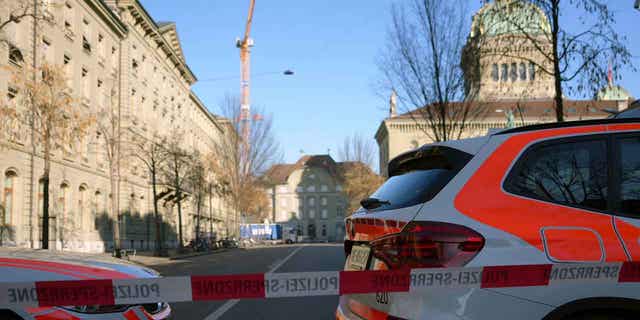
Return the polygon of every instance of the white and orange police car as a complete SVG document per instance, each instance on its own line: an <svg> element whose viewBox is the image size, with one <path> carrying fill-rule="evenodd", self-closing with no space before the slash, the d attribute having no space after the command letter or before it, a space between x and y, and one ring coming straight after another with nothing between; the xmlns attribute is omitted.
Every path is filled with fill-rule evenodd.
<svg viewBox="0 0 640 320"><path fill-rule="evenodd" d="M388 164L389 179L372 195L361 202L363 207L346 219L345 270L400 270L405 268L479 267L488 266L572 264L582 265L640 261L640 117L621 116L616 119L597 120L538 125L505 130L485 137L431 144L398 156ZM422 292L385 292L341 296L336 313L337 319L464 319L469 320L502 319L538 320L575 319L640 319L640 283L587 282L557 286L538 286L503 288L484 288L452 287ZM596 269L584 267L578 276L584 278L592 276Z"/></svg>
<svg viewBox="0 0 640 320"><path fill-rule="evenodd" d="M83 280L106 279L152 278L159 277L158 273L153 270L126 261L91 255L62 252L51 252L40 250L9 248L0 248L0 283L9 283L39 281ZM169 319L171 315L171 309L168 304L160 302L141 305L85 305L50 307L16 308L0 310L0 319L15 320L67 320L98 319L111 320L119 319L126 320L160 320Z"/></svg>

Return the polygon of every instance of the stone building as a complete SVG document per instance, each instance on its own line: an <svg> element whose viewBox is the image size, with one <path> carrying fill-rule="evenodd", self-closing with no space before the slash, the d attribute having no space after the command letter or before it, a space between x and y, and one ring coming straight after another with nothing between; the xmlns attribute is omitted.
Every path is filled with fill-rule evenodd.
<svg viewBox="0 0 640 320"><path fill-rule="evenodd" d="M299 236L309 240L334 241L342 241L344 237L344 220L347 201L343 193L339 177L340 170L344 163L335 162L330 155L302 156L295 164L278 164L271 167L264 176L271 186L266 192L271 200L272 221L288 225L296 230Z"/></svg>
<svg viewBox="0 0 640 320"><path fill-rule="evenodd" d="M120 114L119 122L124 144L178 132L184 137L183 146L204 154L212 152L217 140L225 137L229 130L224 119L212 115L190 88L197 80L185 61L175 23L156 23L137 0L47 0L38 9L51 19L35 21L27 18L8 25L0 34L7 42L0 45L0 66L19 70L27 65L38 66L45 62L63 67L66 72L71 93L88 114L96 114L114 102ZM111 216L107 213L112 200L105 145L93 128L78 147L53 152L50 186L50 248L80 251L104 251L112 247ZM39 180L43 171L42 150L31 141L29 133L15 141L2 141L4 149L0 156L0 169L5 187L1 199L6 211L5 222L13 228L13 235L3 243L34 248L40 247L43 184ZM120 169L119 199L120 205L120 229L123 248L152 249L156 240L149 172L143 163L134 157L126 157ZM195 221L200 221L202 233L226 236L229 225L234 223L226 200L215 194L205 202L200 219L196 219L192 196L177 199L169 186L158 185L160 211L163 221L161 230L165 246L177 246L177 201L182 201L184 242L195 237ZM7 73L0 74L0 92L5 92L8 102L21 107L15 97L19 95ZM0 0L0 20L5 21L15 7L32 1ZM110 92L116 92L115 100Z"/></svg>
<svg viewBox="0 0 640 320"><path fill-rule="evenodd" d="M461 139L485 134L494 129L556 121L553 97L555 92L553 78L539 70L537 66L528 61L535 61L540 65L545 66L539 51L532 48L532 44L511 22L523 26L533 26L526 32L531 36L538 37L537 45L552 48L543 41L545 32L550 30L549 23L539 8L529 2L506 0L487 1L482 8L474 15L467 44L462 53L461 65L465 72L466 89L472 99L472 107L482 108L482 116L466 122ZM381 121L375 135L379 150L380 175L386 176L388 162L399 154L427 143L433 142L425 132L430 129L420 109L398 114L397 99L392 92L388 117ZM633 99L625 89L613 84L610 74L609 85L597 93L594 100L564 100L564 111L566 121L604 118L610 114L606 111L620 111L628 108ZM513 54L499 54L509 51ZM504 22L505 16L510 22Z"/></svg>

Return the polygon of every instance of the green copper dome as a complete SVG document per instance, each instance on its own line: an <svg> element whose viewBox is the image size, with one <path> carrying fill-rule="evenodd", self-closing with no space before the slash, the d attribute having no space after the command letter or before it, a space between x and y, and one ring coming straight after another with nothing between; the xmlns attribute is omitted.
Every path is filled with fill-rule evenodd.
<svg viewBox="0 0 640 320"><path fill-rule="evenodd" d="M514 35L522 34L535 35L550 33L550 25L544 13L538 7L526 0L495 0L484 5L473 18L471 37L482 35L487 36Z"/></svg>
<svg viewBox="0 0 640 320"><path fill-rule="evenodd" d="M627 90L622 87L618 85L608 85L597 92L596 96L596 100L605 101L618 101L627 100L631 98L631 96Z"/></svg>

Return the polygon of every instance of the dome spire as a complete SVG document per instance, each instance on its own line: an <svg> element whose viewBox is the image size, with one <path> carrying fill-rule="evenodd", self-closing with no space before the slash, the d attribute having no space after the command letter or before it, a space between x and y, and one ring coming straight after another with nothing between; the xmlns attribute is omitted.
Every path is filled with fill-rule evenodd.
<svg viewBox="0 0 640 320"><path fill-rule="evenodd" d="M390 100L389 117L392 118L397 116L397 94L395 88L393 88L392 91L391 95Z"/></svg>

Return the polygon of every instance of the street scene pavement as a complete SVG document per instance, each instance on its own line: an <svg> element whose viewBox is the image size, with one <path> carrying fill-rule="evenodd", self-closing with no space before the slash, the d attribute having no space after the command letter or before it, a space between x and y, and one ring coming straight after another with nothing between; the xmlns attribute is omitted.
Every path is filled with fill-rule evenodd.
<svg viewBox="0 0 640 320"><path fill-rule="evenodd" d="M219 253L169 261L163 260L151 261L162 263L148 265L158 271L164 276L246 274L245 273L334 271L341 270L344 266L344 254L342 244L304 244L257 247L246 249L234 249ZM173 303L174 319L205 319L209 320L226 319L301 319L309 320L320 319L330 319L335 316L335 311L338 301L338 296L325 296L321 297L283 298L264 300L230 300L226 301Z"/></svg>

